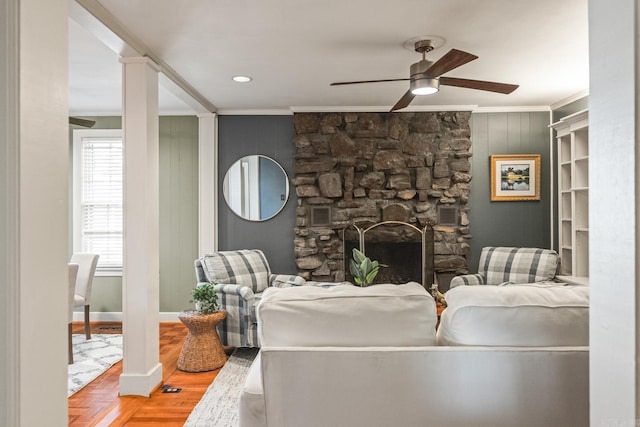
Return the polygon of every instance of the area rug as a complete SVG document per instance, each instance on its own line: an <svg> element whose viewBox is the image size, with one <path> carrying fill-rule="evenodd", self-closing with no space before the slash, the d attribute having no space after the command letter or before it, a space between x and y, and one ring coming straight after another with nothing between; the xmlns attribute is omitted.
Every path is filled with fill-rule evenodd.
<svg viewBox="0 0 640 427"><path fill-rule="evenodd" d="M238 399L248 371L259 350L258 348L237 348L217 375L212 383L192 412L184 425L188 427L238 427Z"/></svg>
<svg viewBox="0 0 640 427"><path fill-rule="evenodd" d="M72 339L74 363L68 366L68 396L70 396L88 384L116 363L122 359L122 335L118 334L93 334L90 340L87 341L84 334L73 334Z"/></svg>

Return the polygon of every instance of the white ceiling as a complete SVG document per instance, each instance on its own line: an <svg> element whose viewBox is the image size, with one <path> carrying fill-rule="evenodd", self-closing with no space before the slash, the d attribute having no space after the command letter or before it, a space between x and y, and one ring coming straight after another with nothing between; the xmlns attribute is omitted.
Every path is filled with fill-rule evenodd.
<svg viewBox="0 0 640 427"><path fill-rule="evenodd" d="M479 55L478 59L449 72L446 76L520 84L519 89L508 95L445 86L435 95L417 97L408 110L464 106L519 108L548 106L588 89L588 39L587 0L322 0L152 0L83 0L105 8L122 27L147 47L149 56L160 58L222 113L263 110L389 109L408 90L408 81L329 87L330 82L408 77L409 66L420 59L420 55L403 47L404 41L423 35L436 35L445 39L444 45L426 56L434 61L453 48ZM70 97L70 114L111 114L120 112L121 68L117 53L98 40L95 28L86 28L69 19ZM160 89L161 113L193 113L193 109L166 90ZM254 80L246 84L233 83L231 77L238 74L250 75Z"/></svg>

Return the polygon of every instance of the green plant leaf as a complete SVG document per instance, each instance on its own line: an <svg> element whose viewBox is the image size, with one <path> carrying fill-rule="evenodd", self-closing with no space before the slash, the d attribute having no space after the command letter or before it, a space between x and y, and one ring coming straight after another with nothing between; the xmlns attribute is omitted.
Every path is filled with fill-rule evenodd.
<svg viewBox="0 0 640 427"><path fill-rule="evenodd" d="M366 275L366 282L367 284L371 284L377 275L378 273L378 268L376 268L372 270Z"/></svg>
<svg viewBox="0 0 640 427"><path fill-rule="evenodd" d="M350 272L354 278L359 277L361 274L360 268L359 267L354 260L351 260L350 265L349 263L350 271Z"/></svg>
<svg viewBox="0 0 640 427"><path fill-rule="evenodd" d="M362 252L355 248L353 250L353 256L354 260L358 263L362 263L366 257L365 256Z"/></svg>

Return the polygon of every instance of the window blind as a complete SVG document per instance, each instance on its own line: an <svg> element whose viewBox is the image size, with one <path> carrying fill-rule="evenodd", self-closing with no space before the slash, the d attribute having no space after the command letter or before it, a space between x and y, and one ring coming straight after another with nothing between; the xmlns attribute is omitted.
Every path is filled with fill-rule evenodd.
<svg viewBox="0 0 640 427"><path fill-rule="evenodd" d="M79 204L75 210L79 215L76 231L79 227L80 247L76 251L100 254L98 269L104 271L121 271L123 262L123 146L122 137L85 136L80 139L80 176L78 182L80 186L79 193Z"/></svg>

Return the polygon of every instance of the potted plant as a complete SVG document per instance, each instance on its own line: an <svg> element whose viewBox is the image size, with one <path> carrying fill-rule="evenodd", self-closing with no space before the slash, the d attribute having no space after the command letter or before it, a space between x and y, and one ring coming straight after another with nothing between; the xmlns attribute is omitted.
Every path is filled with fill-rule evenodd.
<svg viewBox="0 0 640 427"><path fill-rule="evenodd" d="M378 273L380 265L377 261L373 261L362 252L355 248L353 250L353 258L350 263L350 271L357 285L362 287L369 286L373 281Z"/></svg>
<svg viewBox="0 0 640 427"><path fill-rule="evenodd" d="M194 301L197 314L205 315L217 312L219 309L217 293L213 283L201 283L192 290L193 303Z"/></svg>

